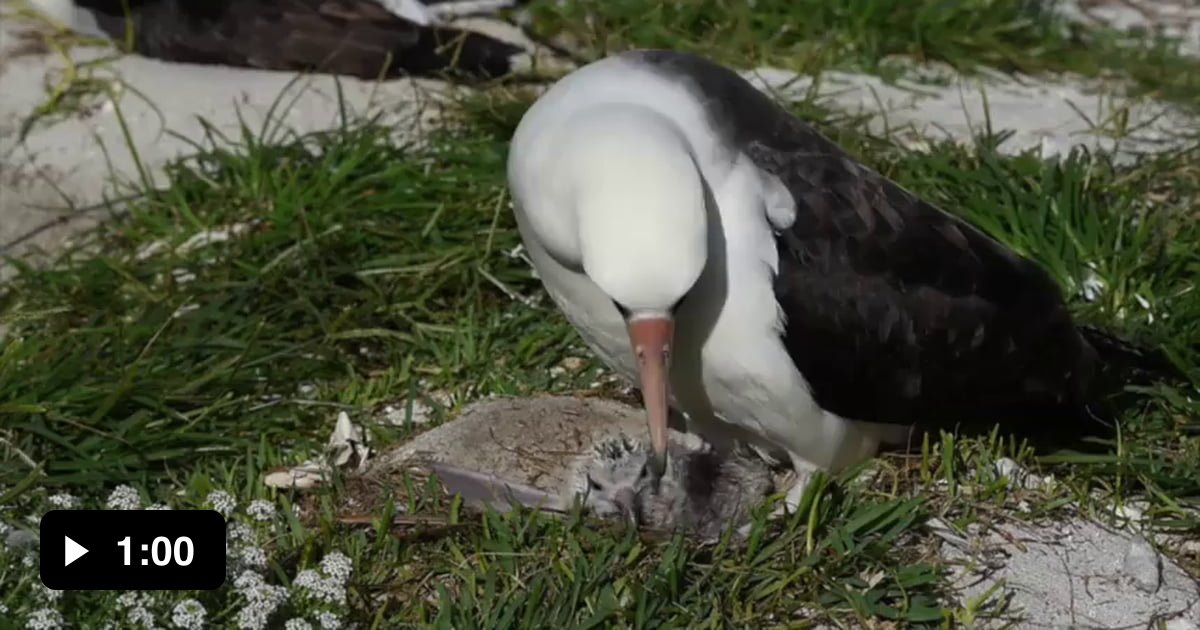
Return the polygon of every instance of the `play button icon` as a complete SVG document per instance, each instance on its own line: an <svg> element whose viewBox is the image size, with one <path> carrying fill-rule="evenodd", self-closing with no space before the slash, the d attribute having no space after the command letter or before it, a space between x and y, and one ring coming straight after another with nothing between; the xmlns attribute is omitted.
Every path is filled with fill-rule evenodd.
<svg viewBox="0 0 1200 630"><path fill-rule="evenodd" d="M208 590L220 588L226 577L227 526L224 517L216 510L64 510L49 510L42 516L40 527L39 571L42 584L54 590L190 590ZM6 629L12 624L6 624L4 615L0 615L0 628Z"/></svg>
<svg viewBox="0 0 1200 630"><path fill-rule="evenodd" d="M73 540L70 537L64 536L65 544L64 566L68 566L76 560L86 554L89 550Z"/></svg>

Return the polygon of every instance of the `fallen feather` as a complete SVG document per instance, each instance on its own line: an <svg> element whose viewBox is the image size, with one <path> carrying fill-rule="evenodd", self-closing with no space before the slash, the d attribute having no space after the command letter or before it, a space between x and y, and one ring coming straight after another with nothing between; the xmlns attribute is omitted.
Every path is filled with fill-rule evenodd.
<svg viewBox="0 0 1200 630"><path fill-rule="evenodd" d="M309 460L296 466L273 470L265 476L264 483L270 487L285 489L308 489L316 486L325 481L333 467L344 467L354 462L355 472L362 473L366 468L371 453L362 428L354 424L347 413L343 411L338 414L334 429L324 450L325 460Z"/></svg>

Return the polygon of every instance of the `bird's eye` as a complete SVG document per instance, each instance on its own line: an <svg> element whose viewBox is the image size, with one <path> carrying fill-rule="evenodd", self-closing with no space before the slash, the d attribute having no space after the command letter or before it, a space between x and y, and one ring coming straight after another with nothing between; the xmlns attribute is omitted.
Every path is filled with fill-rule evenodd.
<svg viewBox="0 0 1200 630"><path fill-rule="evenodd" d="M588 476L587 479L590 489L594 491L599 491L604 488L596 481L592 477Z"/></svg>

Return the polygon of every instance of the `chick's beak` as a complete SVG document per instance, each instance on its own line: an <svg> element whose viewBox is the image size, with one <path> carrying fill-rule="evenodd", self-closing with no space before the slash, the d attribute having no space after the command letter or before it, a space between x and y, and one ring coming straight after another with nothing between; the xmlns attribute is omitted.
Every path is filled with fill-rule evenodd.
<svg viewBox="0 0 1200 630"><path fill-rule="evenodd" d="M635 316L628 322L628 332L638 365L641 389L646 410L653 456L652 463L656 475L661 477L666 468L668 428L668 374L670 351L673 335L674 324L672 318L665 316Z"/></svg>

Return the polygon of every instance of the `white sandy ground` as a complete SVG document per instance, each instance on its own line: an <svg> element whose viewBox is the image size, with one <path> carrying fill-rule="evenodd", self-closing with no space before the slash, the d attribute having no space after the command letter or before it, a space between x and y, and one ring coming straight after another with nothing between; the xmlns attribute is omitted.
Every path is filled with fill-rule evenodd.
<svg viewBox="0 0 1200 630"><path fill-rule="evenodd" d="M1169 630L1193 630L1200 627L1200 588L1195 580L1169 559L1164 558L1142 537L1078 517L1063 521L1036 524L1017 521L1000 523L982 532L978 527L962 545L942 543L942 556L952 564L952 583L964 599L978 598L981 602L995 583L1003 585L991 601L1009 604L1002 617L1022 628L1144 628L1160 622ZM976 627L999 627L1001 623L988 623Z"/></svg>
<svg viewBox="0 0 1200 630"><path fill-rule="evenodd" d="M872 114L871 128L891 133L911 147L928 148L927 138L951 138L964 143L985 126L985 98L993 129L1016 132L1000 148L1010 153L1036 147L1046 158L1065 154L1073 145L1114 152L1123 157L1174 147L1181 132L1200 128L1196 120L1163 104L1112 98L1113 89L1065 77L1057 81L992 75L966 80L935 69L946 81L944 85L886 84L874 76L827 72L815 88L821 102L840 109ZM61 216L76 217L42 232L25 244L53 251L103 216L99 212L77 216L69 208L86 208L123 193L121 182L137 181L139 177L111 102L61 121L40 123L22 144L16 142L21 123L44 98L47 78L63 66L60 59L50 53L12 55L25 45L19 34L27 27L12 19L0 21L0 255L18 253L5 247L15 239ZM1001 577L1014 606L1055 627L1143 627L1159 614L1172 630L1200 629L1200 608L1195 583L1168 560L1151 553L1141 565L1160 567L1160 587L1152 593L1137 587L1139 561L1123 561L1136 537L1081 520L1005 532L1025 543L997 542L994 533L982 532L967 541L969 550L1002 548L997 572L973 587L963 574L965 595L977 594ZM295 77L285 73L168 64L129 55L110 64L101 76L119 76L126 87L116 99L149 177L161 184L164 164L193 150L190 144L171 133L194 139L202 135L201 117L226 133L237 134L239 111L251 128L260 128L270 107ZM442 102L455 89L439 81L393 81L381 84L342 78L341 84L348 109L356 114L376 114L396 126L396 140L414 140L436 120ZM336 82L329 76L314 76L293 85L283 104L282 126L300 134L337 125ZM772 68L745 73L753 80L787 98L803 98L812 86L810 79ZM1079 0L1083 20L1125 15L1103 0ZM1120 141L1092 129L1114 117L1124 117L1133 136ZM1192 16L1181 33L1200 32L1200 17ZM951 544L945 552L951 557L964 552ZM79 53L77 59L101 54L95 51ZM9 8L9 0L0 0L0 13Z"/></svg>
<svg viewBox="0 0 1200 630"><path fill-rule="evenodd" d="M1187 136L1197 135L1197 119L1170 105L1144 99L1132 99L1113 95L1117 87L1066 75L1057 81L983 71L978 77L960 77L947 70L925 67L939 85L903 80L890 84L875 76L844 72L825 72L815 84L816 102L848 113L872 115L867 127L876 133L887 134L913 149L928 149L930 140L947 139L968 144L990 126L993 132L1009 131L1013 134L998 147L1001 152L1013 154L1033 148L1046 158L1066 155L1074 146L1112 153L1125 162L1140 154L1185 146ZM787 99L801 100L814 91L814 79L778 69L762 68L743 74L761 88Z"/></svg>
<svg viewBox="0 0 1200 630"><path fill-rule="evenodd" d="M73 235L101 220L103 207L82 215L78 211L130 193L127 184L141 178L119 120L123 115L139 161L154 184L163 185L163 167L175 158L194 152L193 142L204 135L203 119L237 142L242 121L257 133L278 101L269 125L277 139L337 127L340 115L338 85L351 118L380 115L379 122L393 126L397 142L417 140L438 115L447 98L460 88L442 81L405 79L377 82L325 75L297 76L291 73L168 63L133 55L121 57L97 70L97 77L114 80L116 98L94 101L93 106L64 120L40 120L22 144L18 139L22 123L46 98L48 82L56 80L65 63L56 53L28 53L28 34L36 25L16 19L2 19L0 27L0 257L41 249L56 250ZM537 53L517 60L524 67L553 64L517 28L493 23L479 29L479 19L466 18L454 24L485 31ZM101 48L78 48L72 57L78 62L107 56L111 51ZM9 250L11 242L66 215L72 217ZM11 0L1 0L0 15L15 10ZM0 280L6 277L6 264L0 260Z"/></svg>
<svg viewBox="0 0 1200 630"><path fill-rule="evenodd" d="M120 87L116 101L99 102L94 110L62 121L39 123L22 144L16 141L23 120L44 100L47 75L62 65L53 54L42 54L4 58L0 76L0 166L0 247L65 210L89 206L129 193L121 184L139 181L136 163L123 134L118 115L123 115L141 163L154 183L163 184L163 166L172 159L195 151L187 140L203 137L202 118L235 140L240 135L238 115L253 129L260 130L274 102L285 93L276 118L279 126L303 133L336 127L340 114L335 79L326 75L308 76L289 86L295 77L285 73L202 66L179 66L137 56L123 56L100 74L119 75L129 87ZM356 115L382 114L382 120L414 134L437 111L436 103L447 87L435 81L399 81L379 84L342 77L341 87L347 108ZM28 244L53 247L98 215L42 233ZM0 50L11 50L19 44L14 23L1 25Z"/></svg>
<svg viewBox="0 0 1200 630"><path fill-rule="evenodd" d="M1067 0L1059 4L1058 10L1067 18L1089 25L1099 25L1122 31L1138 31L1146 33L1156 33L1178 41L1180 52L1187 55L1200 57L1200 3L1195 0Z"/></svg>

